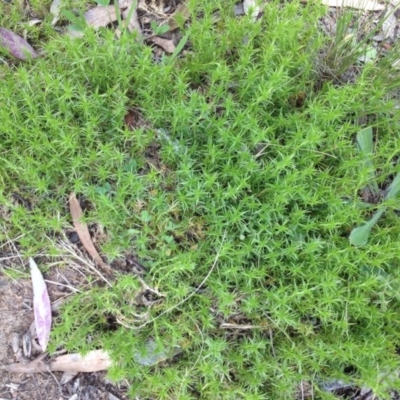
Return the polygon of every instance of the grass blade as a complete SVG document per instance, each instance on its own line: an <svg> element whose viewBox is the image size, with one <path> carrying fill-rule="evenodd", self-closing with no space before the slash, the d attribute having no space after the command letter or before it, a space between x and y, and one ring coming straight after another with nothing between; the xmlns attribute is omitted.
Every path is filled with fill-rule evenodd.
<svg viewBox="0 0 400 400"><path fill-rule="evenodd" d="M399 172L389 187L387 193L385 197L387 200L395 198L400 191L400 172Z"/></svg>

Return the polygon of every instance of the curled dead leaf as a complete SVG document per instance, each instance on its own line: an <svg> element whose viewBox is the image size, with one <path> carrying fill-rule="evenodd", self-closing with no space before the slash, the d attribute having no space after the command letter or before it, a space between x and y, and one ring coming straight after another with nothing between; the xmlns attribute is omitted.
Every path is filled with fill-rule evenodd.
<svg viewBox="0 0 400 400"><path fill-rule="evenodd" d="M155 36L150 39L150 40L157 45L161 47L168 53L172 53L174 52L176 48L172 40L168 39L164 39L157 36Z"/></svg>

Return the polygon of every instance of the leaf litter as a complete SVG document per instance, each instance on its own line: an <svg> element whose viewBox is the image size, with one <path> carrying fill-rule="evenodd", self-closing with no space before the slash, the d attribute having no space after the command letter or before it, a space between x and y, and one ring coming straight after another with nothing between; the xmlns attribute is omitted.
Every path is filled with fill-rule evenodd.
<svg viewBox="0 0 400 400"><path fill-rule="evenodd" d="M366 10L377 11L383 10L383 6L371 1L349 1L341 2L343 1L322 0L323 4L326 4L332 7L352 7L361 9ZM88 10L89 18L88 24L94 28L97 29L102 26L108 26L111 22L115 22L116 18L111 21L109 16L106 18L102 18L100 14L96 15L98 11L91 13ZM257 10L253 7L255 3L254 1L244 1L243 6L245 10L246 14L250 15L252 19L256 19L259 12L259 8L256 16L256 12ZM161 47L163 47L166 52L172 52L175 50L169 51L173 48L168 46L170 45L164 43L167 49L162 45L159 39L160 39L165 41L169 39L164 39L157 36L150 38L153 42ZM390 37L394 30L393 25L393 18L389 27L382 27L382 32L383 38ZM70 358L76 355L68 355L69 359L67 358L60 360L59 365L73 365L74 360ZM129 31L139 30L136 28L139 27L141 33L140 25L137 13L135 9L132 19L136 16L136 27L130 28L128 27ZM84 246L85 248L97 263L99 263L99 259L104 263L100 256L95 248L94 248L97 254L92 253ZM174 18L170 17L170 30L176 29L178 24L174 24ZM79 362L83 364L89 360L83 360L78 357L75 361L79 364ZM123 11L123 18L126 19L128 15L128 9ZM97 360L101 359L101 353L100 356ZM94 10L102 7L96 7ZM106 360L107 360L107 357L102 357ZM245 2L247 5L245 9ZM81 216L83 214L81 209ZM75 222L74 218L74 224L76 228ZM96 360L95 356L93 359ZM155 38L157 40L152 40ZM82 244L83 242L81 238ZM72 216L72 209L71 214ZM89 236L90 239L90 233ZM57 363L56 366L57 369Z"/></svg>

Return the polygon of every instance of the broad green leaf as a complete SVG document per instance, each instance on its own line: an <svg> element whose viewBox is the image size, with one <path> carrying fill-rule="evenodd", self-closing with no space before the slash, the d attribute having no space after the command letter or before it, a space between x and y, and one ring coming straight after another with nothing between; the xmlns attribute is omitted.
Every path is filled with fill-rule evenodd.
<svg viewBox="0 0 400 400"><path fill-rule="evenodd" d="M353 229L350 235L349 239L351 244L358 246L362 246L367 244L369 235L372 228L377 222L384 213L386 209L382 208L376 212L370 220L363 225L359 227Z"/></svg>
<svg viewBox="0 0 400 400"><path fill-rule="evenodd" d="M371 46L369 46L368 48L367 46L365 53L361 55L358 59L360 61L366 63L371 62L375 60L377 56L377 50Z"/></svg>
<svg viewBox="0 0 400 400"><path fill-rule="evenodd" d="M373 144L372 127L370 126L360 130L357 135L357 141L359 146L361 150L364 154L373 154Z"/></svg>
<svg viewBox="0 0 400 400"><path fill-rule="evenodd" d="M78 24L71 24L66 28L70 31L75 32L82 32L84 31L84 27L82 25Z"/></svg>
<svg viewBox="0 0 400 400"><path fill-rule="evenodd" d="M370 181L368 186L373 194L378 195L379 193L379 188L376 181L375 170L373 162L373 142L372 127L370 126L360 130L357 135L357 142L361 152L364 158L365 164L364 164L368 171L370 177Z"/></svg>
<svg viewBox="0 0 400 400"><path fill-rule="evenodd" d="M153 31L155 35L158 35L163 34L169 31L170 30L170 26L168 24L160 25L159 27L155 21L152 21L150 24Z"/></svg>
<svg viewBox="0 0 400 400"><path fill-rule="evenodd" d="M98 5L101 6L108 6L110 4L110 0L95 0Z"/></svg>
<svg viewBox="0 0 400 400"><path fill-rule="evenodd" d="M157 30L158 26L156 22L155 21L151 21L150 24L151 28L153 31L154 32Z"/></svg>
<svg viewBox="0 0 400 400"><path fill-rule="evenodd" d="M72 11L63 9L62 12L63 16L70 22L77 25L81 25L82 21L81 18L77 17Z"/></svg>
<svg viewBox="0 0 400 400"><path fill-rule="evenodd" d="M399 172L389 187L387 193L385 197L387 200L395 198L400 191L400 172Z"/></svg>

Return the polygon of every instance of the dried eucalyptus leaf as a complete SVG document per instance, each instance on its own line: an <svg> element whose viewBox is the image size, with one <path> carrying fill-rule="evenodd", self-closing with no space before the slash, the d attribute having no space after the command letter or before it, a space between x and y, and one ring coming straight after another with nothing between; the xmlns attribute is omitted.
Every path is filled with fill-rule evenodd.
<svg viewBox="0 0 400 400"><path fill-rule="evenodd" d="M22 60L26 60L30 58L34 58L38 57L38 55L28 42L24 39L18 35L4 28L0 28L0 46L8 50L11 55L18 59Z"/></svg>
<svg viewBox="0 0 400 400"><path fill-rule="evenodd" d="M50 335L52 316L51 305L46 285L42 275L35 262L31 257L29 260L33 288L34 302L34 309L35 325L39 343L43 351L46 350Z"/></svg>

